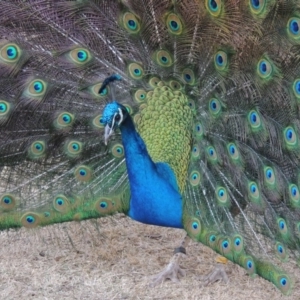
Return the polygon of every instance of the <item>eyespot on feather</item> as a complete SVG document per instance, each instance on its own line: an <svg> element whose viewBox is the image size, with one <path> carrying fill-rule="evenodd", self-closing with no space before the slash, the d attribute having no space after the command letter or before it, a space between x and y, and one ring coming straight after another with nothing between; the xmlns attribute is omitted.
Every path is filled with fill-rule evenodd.
<svg viewBox="0 0 300 300"><path fill-rule="evenodd" d="M115 158L123 158L124 156L124 149L123 145L119 143L116 143L111 146L110 150L112 154Z"/></svg>
<svg viewBox="0 0 300 300"><path fill-rule="evenodd" d="M72 114L68 112L61 112L57 117L54 122L54 126L58 129L63 129L71 127L73 125L75 118L76 117Z"/></svg>
<svg viewBox="0 0 300 300"><path fill-rule="evenodd" d="M256 266L254 261L252 257L248 255L242 255L238 258L237 263L240 265L246 270L249 275L253 275L256 274Z"/></svg>
<svg viewBox="0 0 300 300"><path fill-rule="evenodd" d="M288 149L293 149L297 148L298 144L298 138L294 129L290 126L287 127L283 130L285 144Z"/></svg>
<svg viewBox="0 0 300 300"><path fill-rule="evenodd" d="M67 197L61 194L59 195L57 195L53 200L53 208L57 211L63 213L69 212L68 211L70 207L70 202Z"/></svg>
<svg viewBox="0 0 300 300"><path fill-rule="evenodd" d="M217 244L218 239L217 238L217 232L208 232L205 236L204 241L205 239L205 244L210 247L210 248L215 249L215 248Z"/></svg>
<svg viewBox="0 0 300 300"><path fill-rule="evenodd" d="M191 155L192 159L194 160L198 160L200 157L200 146L198 144L194 144L192 148Z"/></svg>
<svg viewBox="0 0 300 300"><path fill-rule="evenodd" d="M220 50L215 54L214 59L215 68L219 71L223 72L228 71L229 64L228 57L227 53L224 51Z"/></svg>
<svg viewBox="0 0 300 300"><path fill-rule="evenodd" d="M166 19L166 24L169 32L174 35L181 35L183 31L183 24L179 16L174 13L169 13Z"/></svg>
<svg viewBox="0 0 300 300"><path fill-rule="evenodd" d="M240 161L240 155L239 151L237 147L234 143L229 143L227 146L228 153L231 159L236 162Z"/></svg>
<svg viewBox="0 0 300 300"><path fill-rule="evenodd" d="M248 114L247 119L252 131L255 132L259 131L262 127L262 122L260 117L257 111L253 110L251 110Z"/></svg>
<svg viewBox="0 0 300 300"><path fill-rule="evenodd" d="M223 4L222 0L205 0L205 6L207 11L214 17L219 17L221 15Z"/></svg>
<svg viewBox="0 0 300 300"><path fill-rule="evenodd" d="M125 30L130 34L136 34L140 32L141 26L139 18L137 16L130 12L125 12L122 17L122 23Z"/></svg>
<svg viewBox="0 0 300 300"><path fill-rule="evenodd" d="M223 187L222 188L221 186L216 188L215 192L218 204L221 206L226 206L227 208L230 204L229 198L227 190Z"/></svg>
<svg viewBox="0 0 300 300"><path fill-rule="evenodd" d="M296 17L293 17L289 19L287 23L287 28L288 36L293 40L298 42L300 39L300 18Z"/></svg>
<svg viewBox="0 0 300 300"><path fill-rule="evenodd" d="M80 182L88 182L92 179L93 173L91 168L87 166L83 165L79 165L75 170L74 175L76 179Z"/></svg>
<svg viewBox="0 0 300 300"><path fill-rule="evenodd" d="M220 101L216 98L213 98L209 100L209 111L213 117L217 117L220 116L221 110L222 110Z"/></svg>
<svg viewBox="0 0 300 300"><path fill-rule="evenodd" d="M208 160L212 163L217 163L218 161L218 156L216 151L214 147L212 146L208 146L206 149L206 156Z"/></svg>
<svg viewBox="0 0 300 300"><path fill-rule="evenodd" d="M232 248L231 240L229 238L225 237L218 239L218 245L219 253L225 256L226 257L231 254Z"/></svg>
<svg viewBox="0 0 300 300"><path fill-rule="evenodd" d="M38 100L42 100L46 93L48 85L44 80L40 79L35 79L29 82L29 83L25 89L23 94L24 96Z"/></svg>
<svg viewBox="0 0 300 300"><path fill-rule="evenodd" d="M41 221L41 217L37 214L33 212L27 212L22 216L20 220L22 225L23 226L27 228L35 228L39 225Z"/></svg>
<svg viewBox="0 0 300 300"><path fill-rule="evenodd" d="M128 65L128 69L129 75L130 75L132 79L138 80L142 79L144 74L144 70L142 66L140 64L136 63L131 63Z"/></svg>
<svg viewBox="0 0 300 300"><path fill-rule="evenodd" d="M194 133L195 137L197 140L201 140L203 137L203 135L204 133L202 124L199 122L197 122L194 126Z"/></svg>
<svg viewBox="0 0 300 300"><path fill-rule="evenodd" d="M141 103L145 102L147 98L147 94L145 90L143 89L137 89L139 90L135 91L134 96L134 98L137 103Z"/></svg>
<svg viewBox="0 0 300 300"><path fill-rule="evenodd" d="M276 179L275 174L273 168L272 168L268 166L264 167L264 178L265 182L268 186L273 187L276 182Z"/></svg>
<svg viewBox="0 0 300 300"><path fill-rule="evenodd" d="M265 14L266 6L266 0L249 0L249 3L250 11L253 15L260 16L258 15L263 15Z"/></svg>
<svg viewBox="0 0 300 300"><path fill-rule="evenodd" d="M101 115L97 115L97 116L93 118L92 123L93 127L96 129L103 129L105 125L104 124L104 120L102 116L102 113Z"/></svg>
<svg viewBox="0 0 300 300"><path fill-rule="evenodd" d="M169 83L170 88L174 91L178 91L182 89L182 85L177 81L175 80L171 80Z"/></svg>
<svg viewBox="0 0 300 300"><path fill-rule="evenodd" d="M29 156L34 159L37 159L43 157L46 151L46 145L44 141L40 140L36 141L34 141L30 146L28 150Z"/></svg>
<svg viewBox="0 0 300 300"><path fill-rule="evenodd" d="M201 223L198 219L194 218L189 218L189 219L186 224L188 224L187 225L186 229L189 235L193 238L197 240L198 240L201 233Z"/></svg>
<svg viewBox="0 0 300 300"><path fill-rule="evenodd" d="M110 198L106 197L102 197L96 201L95 204L95 209L102 215L106 215L116 211L116 209L115 202Z"/></svg>
<svg viewBox="0 0 300 300"><path fill-rule="evenodd" d="M189 180L190 184L195 187L196 186L198 186L200 184L201 180L201 176L199 172L195 170L194 170L190 173Z"/></svg>
<svg viewBox="0 0 300 300"><path fill-rule="evenodd" d="M10 194L5 194L1 196L0 201L0 207L5 210L11 210L15 208L16 204L16 199L14 195Z"/></svg>
<svg viewBox="0 0 300 300"><path fill-rule="evenodd" d="M236 253L241 253L244 249L244 238L243 240L242 236L238 235L234 235L232 239L233 241L233 247Z"/></svg>
<svg viewBox="0 0 300 300"><path fill-rule="evenodd" d="M283 235L287 235L288 234L288 230L286 222L283 218L278 218L277 223L279 232Z"/></svg>
<svg viewBox="0 0 300 300"><path fill-rule="evenodd" d="M68 156L73 157L77 157L80 153L81 155L83 148L83 144L81 142L74 140L70 140L72 141L67 141L67 143L65 145L65 152Z"/></svg>
<svg viewBox="0 0 300 300"><path fill-rule="evenodd" d="M149 84L152 88L156 88L159 82L160 82L160 78L159 78L155 76L151 77L149 80Z"/></svg>
<svg viewBox="0 0 300 300"><path fill-rule="evenodd" d="M289 196L291 203L293 207L300 207L300 198L299 189L297 185L293 184L289 184Z"/></svg>
<svg viewBox="0 0 300 300"><path fill-rule="evenodd" d="M185 83L190 85L194 85L195 83L195 75L192 69L186 68L185 68L182 73L182 77Z"/></svg>
<svg viewBox="0 0 300 300"><path fill-rule="evenodd" d="M173 59L171 55L168 51L164 50L159 50L155 53L154 60L156 63L158 65L162 67L169 67L173 65Z"/></svg>
<svg viewBox="0 0 300 300"><path fill-rule="evenodd" d="M7 118L11 112L12 108L11 104L9 102L2 100L0 100L0 122L7 119Z"/></svg>
<svg viewBox="0 0 300 300"><path fill-rule="evenodd" d="M257 184L255 184L257 183L252 181L248 183L248 195L251 201L255 202L256 203L260 203L260 192Z"/></svg>
<svg viewBox="0 0 300 300"><path fill-rule="evenodd" d="M17 44L13 43L6 43L8 44L4 44L0 49L0 61L2 61L5 63L10 64L14 64L19 61L22 51L20 47Z"/></svg>
<svg viewBox="0 0 300 300"><path fill-rule="evenodd" d="M268 80L272 79L273 75L272 77L274 71L273 66L270 61L264 58L263 58L261 59L260 59L257 65L257 74L258 74L260 78L267 80Z"/></svg>
<svg viewBox="0 0 300 300"><path fill-rule="evenodd" d="M192 109L190 110L195 110L195 104L194 100L190 99L188 99L188 106Z"/></svg>
<svg viewBox="0 0 300 300"><path fill-rule="evenodd" d="M275 274L274 277L275 277L273 282L282 293L286 295L289 295L293 287L293 283L289 277L288 275L284 274Z"/></svg>
<svg viewBox="0 0 300 300"><path fill-rule="evenodd" d="M299 102L300 100L300 78L298 78L294 80L292 88L293 90L293 92Z"/></svg>
<svg viewBox="0 0 300 300"><path fill-rule="evenodd" d="M72 62L79 66L82 66L86 64L91 61L92 57L91 53L87 49L83 48L76 48L69 51L68 56Z"/></svg>
<svg viewBox="0 0 300 300"><path fill-rule="evenodd" d="M288 260L288 256L284 245L282 244L283 243L277 242L274 247L275 251L277 257L284 262L286 262Z"/></svg>

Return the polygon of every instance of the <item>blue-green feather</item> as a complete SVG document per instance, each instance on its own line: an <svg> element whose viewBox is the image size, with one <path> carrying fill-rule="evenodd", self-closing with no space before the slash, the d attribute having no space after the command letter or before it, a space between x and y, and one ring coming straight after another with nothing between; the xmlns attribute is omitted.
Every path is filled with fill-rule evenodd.
<svg viewBox="0 0 300 300"><path fill-rule="evenodd" d="M179 191L174 173L170 167L165 163L154 163L149 155L145 144L136 129L131 118L125 110L124 120L119 126L122 137L122 142L124 146L127 169L130 185L131 195L128 215L133 219L148 224L170 227L183 228L182 220L183 212L183 208L182 197ZM105 124L112 124L112 119L119 111L122 107L116 101L106 106L103 113L103 117Z"/></svg>
<svg viewBox="0 0 300 300"><path fill-rule="evenodd" d="M42 0L20 1L1 1L0 22L0 148L0 230L21 227L31 228L70 221L103 217L120 212L144 223L185 229L192 238L210 247L246 269L250 276L257 274L271 281L285 294L290 294L293 284L292 277L283 271L288 260L296 264L300 256L300 146L299 142L300 132L300 8L297 0L262 0L240 1L231 0L151 1L54 1Z"/></svg>

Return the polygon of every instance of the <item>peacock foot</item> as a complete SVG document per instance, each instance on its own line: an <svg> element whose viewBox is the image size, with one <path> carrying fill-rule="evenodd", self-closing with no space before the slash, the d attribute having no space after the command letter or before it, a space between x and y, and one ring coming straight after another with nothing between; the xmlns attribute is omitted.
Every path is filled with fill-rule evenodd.
<svg viewBox="0 0 300 300"><path fill-rule="evenodd" d="M218 264L213 271L211 271L208 275L204 276L200 276L199 278L202 282L201 286L206 286L210 284L217 282L215 281L220 281L226 283L230 282L229 281L229 279L226 273L225 269L223 265Z"/></svg>
<svg viewBox="0 0 300 300"><path fill-rule="evenodd" d="M172 281L173 282L179 282L180 278L185 276L186 272L179 266L179 262L182 255L186 255L184 253L180 252L176 253L175 253L169 263L161 272L156 275L152 276L152 283L150 283L150 286L153 287L163 282L168 279Z"/></svg>

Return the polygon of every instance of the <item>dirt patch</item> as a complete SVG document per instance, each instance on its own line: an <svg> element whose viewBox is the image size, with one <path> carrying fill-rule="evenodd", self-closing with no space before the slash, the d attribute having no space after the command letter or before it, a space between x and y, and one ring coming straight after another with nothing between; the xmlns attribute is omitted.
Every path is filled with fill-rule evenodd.
<svg viewBox="0 0 300 300"><path fill-rule="evenodd" d="M187 274L179 283L165 282L159 286L153 288L149 286L151 276L161 271L171 258L174 248L178 246L184 236L184 231L140 224L122 216L77 223L75 222L55 225L36 230L24 230L4 232L0 233L0 299L147 299L196 299L209 300L216 299L220 300L231 299L300 299L300 268L289 264L286 269L295 277L295 286L293 294L288 297L284 296L269 282L259 277L253 278L249 277L243 269L230 262L225 266L231 281L227 284L216 283L207 287L201 287L198 277L209 272L214 268L216 255L212 250L200 244L193 242L188 245L187 254L181 264Z"/></svg>

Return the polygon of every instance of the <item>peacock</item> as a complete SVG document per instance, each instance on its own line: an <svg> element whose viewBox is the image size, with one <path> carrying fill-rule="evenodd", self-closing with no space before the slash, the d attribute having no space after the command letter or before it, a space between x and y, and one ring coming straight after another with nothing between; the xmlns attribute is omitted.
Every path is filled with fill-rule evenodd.
<svg viewBox="0 0 300 300"><path fill-rule="evenodd" d="M284 263L289 260L299 265L300 234L300 3L296 0L152 0L86 1L11 0L1 1L0 28L0 230L23 227L32 228L58 223L104 217L119 213L146 224L184 229L188 235L175 251L170 263L156 278L154 284L184 274L178 263L190 238L210 247L223 257L243 267L251 277L257 274L270 281L284 294L291 293L294 282L292 275L284 272Z"/></svg>

